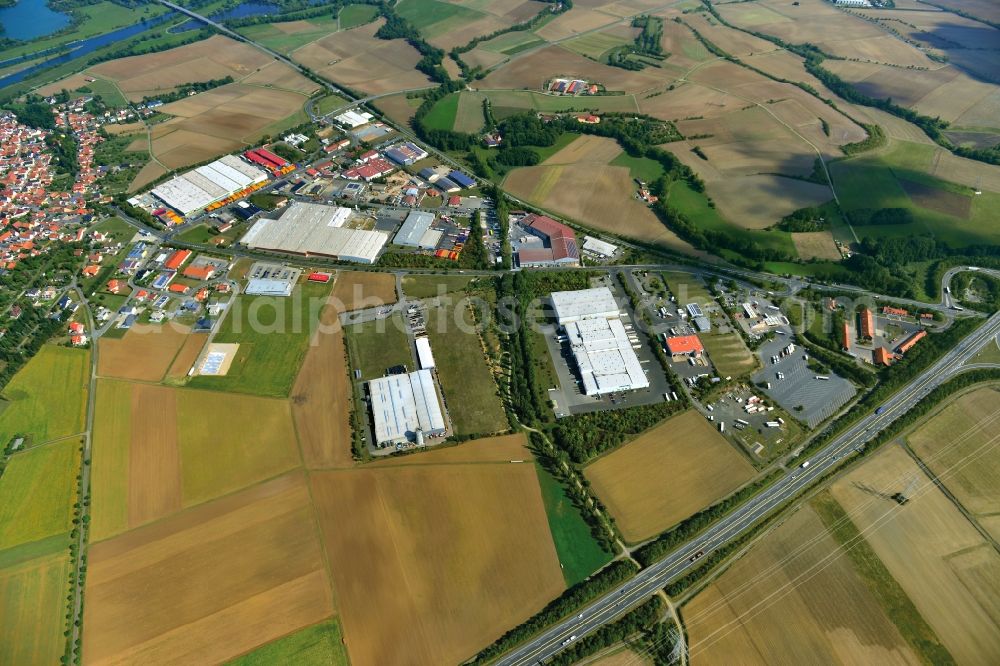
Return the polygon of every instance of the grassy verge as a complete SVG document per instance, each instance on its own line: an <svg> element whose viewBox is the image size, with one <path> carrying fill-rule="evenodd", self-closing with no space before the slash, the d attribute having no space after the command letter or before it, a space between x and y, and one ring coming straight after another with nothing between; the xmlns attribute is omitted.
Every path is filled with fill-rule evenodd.
<svg viewBox="0 0 1000 666"><path fill-rule="evenodd" d="M342 639L342 633L338 620L332 619L298 631L259 648L227 663L231 666L264 666L268 664L286 663L301 666L348 666L349 662Z"/></svg>
<svg viewBox="0 0 1000 666"><path fill-rule="evenodd" d="M548 518L549 526L567 585L572 586L580 582L610 561L611 555L604 551L591 536L591 530L567 495L561 483L540 466L536 465L543 500Z"/></svg>
<svg viewBox="0 0 1000 666"><path fill-rule="evenodd" d="M409 370L414 370L412 356L404 329L404 324L400 315L394 315L390 321L374 321L345 328L346 339L352 362L352 368L361 370L363 380L368 380L384 376L387 368L397 365L405 365Z"/></svg>

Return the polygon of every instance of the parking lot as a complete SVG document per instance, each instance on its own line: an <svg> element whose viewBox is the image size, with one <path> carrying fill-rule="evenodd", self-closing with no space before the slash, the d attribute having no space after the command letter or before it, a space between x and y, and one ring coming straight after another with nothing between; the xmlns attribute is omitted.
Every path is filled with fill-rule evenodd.
<svg viewBox="0 0 1000 666"><path fill-rule="evenodd" d="M762 398L762 392L745 386L733 389L705 407L711 406L708 415L718 429L724 423L724 434L742 446L750 455L759 460L764 461L772 459L786 450L791 443L792 427L784 417L785 424L778 422L776 412L766 410L751 414L746 411L747 399ZM769 422L773 424L778 423L777 427L767 426Z"/></svg>
<svg viewBox="0 0 1000 666"><path fill-rule="evenodd" d="M849 381L831 373L820 375L809 368L807 355L800 347L793 353L782 356L781 352L790 342L788 335L779 335L761 346L758 351L763 368L752 377L757 384L770 382L770 388L761 389L796 418L813 427L832 415L855 395L855 389ZM771 363L774 356L778 357L777 363ZM825 380L815 378L818 376L829 377ZM779 372L783 374L781 380L776 376Z"/></svg>

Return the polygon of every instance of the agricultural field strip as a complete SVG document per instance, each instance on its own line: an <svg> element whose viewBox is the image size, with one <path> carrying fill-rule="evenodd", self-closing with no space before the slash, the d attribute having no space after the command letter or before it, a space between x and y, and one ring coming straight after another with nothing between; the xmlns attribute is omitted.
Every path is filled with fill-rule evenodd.
<svg viewBox="0 0 1000 666"><path fill-rule="evenodd" d="M677 547L666 556L642 571L634 578L595 601L587 619L569 618L546 630L527 643L507 654L498 664L505 666L548 658L560 651L562 641L571 634L583 635L620 616L658 590L663 584L696 565L688 559L699 549L708 550L724 545L810 486L815 480L837 466L837 462L860 442L865 443L904 412L916 401L944 382L960 364L1000 331L1000 313L998 313L886 401L881 414L869 413L812 456L811 467L801 473L785 475L763 492L717 522L703 534L704 542L689 541Z"/></svg>
<svg viewBox="0 0 1000 666"><path fill-rule="evenodd" d="M752 610L764 604L762 610L777 602L783 597L812 578L854 546L843 544L784 585L778 588L751 606ZM1000 444L1000 432L975 451L938 474L937 479L943 482L945 478L958 471L960 467L976 462L976 458L986 454L988 450ZM789 562L797 557L821 539L821 535L805 542L770 568L755 573L756 580L778 572ZM947 450L963 443L963 438L968 437L1000 420L1000 413L981 422L926 460L933 460L942 456ZM881 514L877 520L863 529L859 528L859 536L854 541L863 538L865 534L877 530L884 523L891 519L904 506L897 503ZM845 508L845 517L837 521L835 526L861 514L869 507L884 500L880 498L873 498L848 512ZM935 481L924 476L926 480L908 495L911 499L937 489ZM729 601L721 601L708 607L699 615L685 617L686 622L692 622ZM896 478L891 485L909 482L913 478L908 472ZM755 583L749 582L736 588L735 593L739 593L750 588Z"/></svg>

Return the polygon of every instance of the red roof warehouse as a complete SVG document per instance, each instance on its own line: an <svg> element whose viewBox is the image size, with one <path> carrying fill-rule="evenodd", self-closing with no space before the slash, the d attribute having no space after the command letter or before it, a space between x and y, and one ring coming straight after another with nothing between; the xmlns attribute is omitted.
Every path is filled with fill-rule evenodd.
<svg viewBox="0 0 1000 666"><path fill-rule="evenodd" d="M179 268L188 258L193 253L189 250L184 249L180 250L176 250L164 263L164 267L168 269L175 270Z"/></svg>
<svg viewBox="0 0 1000 666"><path fill-rule="evenodd" d="M694 335L680 336L668 337L666 340L667 349L671 355L701 354L703 351L703 346L698 337Z"/></svg>

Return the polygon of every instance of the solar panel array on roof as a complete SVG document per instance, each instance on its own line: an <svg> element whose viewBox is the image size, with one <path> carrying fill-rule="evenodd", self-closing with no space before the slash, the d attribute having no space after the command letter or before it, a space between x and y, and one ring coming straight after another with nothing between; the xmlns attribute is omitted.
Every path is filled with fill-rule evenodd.
<svg viewBox="0 0 1000 666"><path fill-rule="evenodd" d="M459 171L455 170L448 173L448 178L454 182L459 184L462 188L470 188L475 186L476 182L474 179Z"/></svg>

